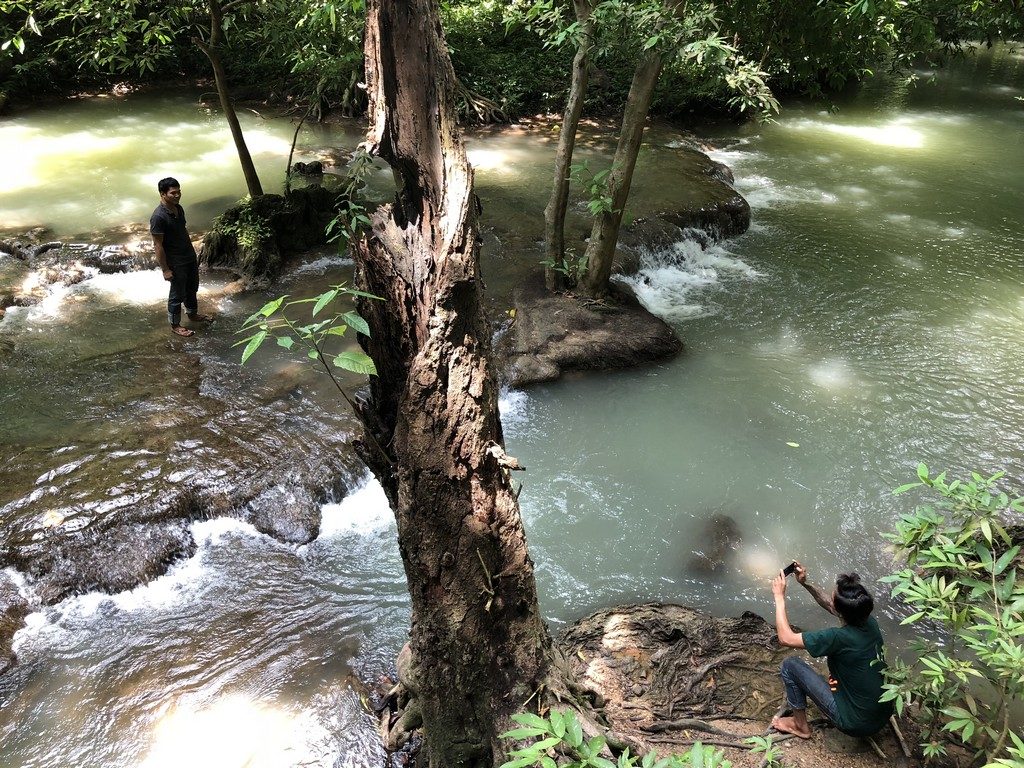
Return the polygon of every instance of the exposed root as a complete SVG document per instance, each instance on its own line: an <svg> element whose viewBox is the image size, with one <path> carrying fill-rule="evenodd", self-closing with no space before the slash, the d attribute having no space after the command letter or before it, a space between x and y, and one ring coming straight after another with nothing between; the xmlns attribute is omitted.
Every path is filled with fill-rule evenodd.
<svg viewBox="0 0 1024 768"><path fill-rule="evenodd" d="M458 79L455 80L455 96L459 117L467 121L474 121L485 124L502 123L508 122L507 116L498 103L471 90Z"/></svg>

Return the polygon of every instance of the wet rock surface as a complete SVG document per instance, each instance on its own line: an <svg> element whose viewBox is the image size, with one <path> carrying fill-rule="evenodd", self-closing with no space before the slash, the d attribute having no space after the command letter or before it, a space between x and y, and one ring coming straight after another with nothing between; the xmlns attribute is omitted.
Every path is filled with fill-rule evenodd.
<svg viewBox="0 0 1024 768"><path fill-rule="evenodd" d="M643 308L631 293L618 289L613 301L595 302L567 293L550 293L545 290L540 276L536 276L514 292L515 319L499 343L504 381L510 386L517 387L556 379L568 372L631 368L674 356L682 350L683 345L670 326Z"/></svg>
<svg viewBox="0 0 1024 768"><path fill-rule="evenodd" d="M197 354L174 354L142 347L72 363L65 373L77 385L80 397L54 404L46 415L60 424L75 423L76 443L53 448L19 444L16 428L1 435L10 455L0 470L0 567L12 566L23 572L44 604L92 589L113 592L131 588L161 574L176 559L190 555L194 547L187 525L193 520L229 515L250 519L259 529L283 541L300 544L317 536L321 502L343 496L365 473L362 465L348 445L356 424L349 414L324 409L289 377L277 378L256 386L237 365ZM113 391L103 385L110 367L130 374L131 385Z"/></svg>
<svg viewBox="0 0 1024 768"><path fill-rule="evenodd" d="M185 519L151 524L137 523L113 526L105 530L100 524L76 533L54 532L52 541L34 550L27 548L16 550L9 562L28 574L41 603L53 604L69 596L94 591L115 593L133 588L163 574L172 563L194 554L196 547Z"/></svg>
<svg viewBox="0 0 1024 768"><path fill-rule="evenodd" d="M14 580L6 573L0 571L0 674L2 674L16 662L16 657L12 649L12 641L15 632L23 626L25 617L29 611L29 603L21 594Z"/></svg>

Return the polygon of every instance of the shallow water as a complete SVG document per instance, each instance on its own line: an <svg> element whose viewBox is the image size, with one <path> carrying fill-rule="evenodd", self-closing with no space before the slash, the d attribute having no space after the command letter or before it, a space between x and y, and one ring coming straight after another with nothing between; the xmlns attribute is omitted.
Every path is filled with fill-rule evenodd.
<svg viewBox="0 0 1024 768"><path fill-rule="evenodd" d="M790 104L776 125L709 128L754 210L754 225L748 234L705 252L687 242L644 256L642 271L629 281L647 305L678 328L688 347L680 358L645 370L581 377L504 395L502 405L508 450L527 466L521 499L544 611L554 629L596 607L639 599L686 601L723 613L770 612L767 576L797 556L821 583L850 568L874 581L889 565L878 535L914 502L889 491L912 477L918 461L953 471L1006 469L1016 488L1024 487L1024 222L1024 113L1015 97L1024 95L1024 58L1000 50L914 85L878 84L829 113L817 105ZM378 489L372 484L326 511L322 536L305 548L281 545L234 520L195 523L199 554L151 584L119 597L87 595L35 614L17 639L22 665L0 681L0 753L6 766L154 766L189 760L196 765L380 765L381 758L347 675L372 679L387 670L406 633L407 603L390 514ZM15 349L0 372L0 435L33 460L20 466L32 478L0 500L5 515L17 515L19 500L85 470L42 479L63 465L64 445L98 475L118 443L133 443L139 413L151 414L145 430L159 435L181 403L161 390L158 375L183 349L196 360L202 389L215 401L263 397L298 420L277 430L314 428L316 407L333 402L322 378L297 370L281 350L259 357L236 376L233 330L266 296L231 296L212 278L205 300L222 318L187 349L168 339L162 318L163 285L155 271L90 280L40 308L11 311L0 332ZM515 130L470 139L484 210L485 276L498 295L537 262L552 143ZM665 127L653 131L641 162L635 213L666 209L682 195L679 135ZM709 575L687 568L715 514L733 517L743 537L732 561ZM279 290L306 294L347 276L346 261L325 253L288 278ZM194 198L239 193L238 184L210 175L211 164L186 185ZM821 625L809 599L793 599L791 618L804 626ZM231 420L210 406L209 425L231 437ZM882 597L881 621L895 635L897 610ZM299 142L310 155L330 137L313 131ZM106 366L97 355L118 351L136 366ZM137 132L168 119L140 108ZM132 211L155 205L141 180ZM134 113L131 100L119 104L111 125ZM18 118L27 126L57 119L44 113ZM36 224L46 204L35 202L23 219ZM146 177L153 169L125 163L124 174ZM181 436L208 447L218 444L205 433ZM266 127L288 144L291 127ZM237 430L244 436L260 412L254 410ZM299 400L266 395L295 387ZM194 122L175 133L197 136ZM73 222L66 234L92 228ZM171 486L167 463L156 466ZM116 229L117 212L102 227Z"/></svg>

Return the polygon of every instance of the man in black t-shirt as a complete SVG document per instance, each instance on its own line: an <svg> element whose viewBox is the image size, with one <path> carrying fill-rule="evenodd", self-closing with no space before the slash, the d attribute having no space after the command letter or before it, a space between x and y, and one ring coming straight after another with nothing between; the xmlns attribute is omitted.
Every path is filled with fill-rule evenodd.
<svg viewBox="0 0 1024 768"><path fill-rule="evenodd" d="M199 275L197 254L187 233L184 209L179 204L181 196L180 184L176 179L169 177L158 181L158 190L161 202L154 211L150 220L150 232L152 236L156 255L165 280L169 281L168 316L173 334L185 337L195 335L193 330L180 326L182 304L189 320L196 322L209 322L213 318L198 313L197 295L199 284Z"/></svg>

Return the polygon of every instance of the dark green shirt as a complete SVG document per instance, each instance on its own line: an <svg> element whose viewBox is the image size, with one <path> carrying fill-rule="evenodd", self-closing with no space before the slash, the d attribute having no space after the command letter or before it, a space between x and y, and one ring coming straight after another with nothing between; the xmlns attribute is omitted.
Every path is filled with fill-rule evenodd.
<svg viewBox="0 0 1024 768"><path fill-rule="evenodd" d="M892 713L892 702L878 703L882 690L884 665L880 660L884 641L874 616L858 627L848 625L816 631L804 632L802 636L805 648L814 657L826 656L830 675L837 683L834 692L837 709L837 726L849 735L862 736L874 734L884 726Z"/></svg>
<svg viewBox="0 0 1024 768"><path fill-rule="evenodd" d="M166 207L161 204L154 211L150 220L150 234L163 236L163 245L169 267L173 267L189 265L197 261L197 255L187 231L184 209L179 205L177 215L172 214Z"/></svg>

